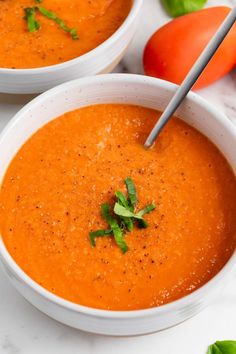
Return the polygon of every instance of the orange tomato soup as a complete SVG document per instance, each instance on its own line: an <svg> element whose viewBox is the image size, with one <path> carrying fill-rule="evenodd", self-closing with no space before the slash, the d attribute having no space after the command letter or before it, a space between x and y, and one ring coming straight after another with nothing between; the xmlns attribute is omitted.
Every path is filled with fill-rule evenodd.
<svg viewBox="0 0 236 354"><path fill-rule="evenodd" d="M121 25L127 16L131 8L132 0L45 0L37 4L35 0L6 0L0 2L0 33L1 37L0 54L0 67L7 68L34 68L57 64L64 62L82 55L98 46L112 35ZM27 23L24 17L24 9L35 6L41 6L54 13L65 22L68 27L76 29L79 39L74 41L69 34L64 32L55 22L37 12L36 18L40 23L40 30L30 33L27 28Z"/></svg>
<svg viewBox="0 0 236 354"><path fill-rule="evenodd" d="M143 309L161 305L183 297L203 285L221 269L233 253L236 241L236 180L231 168L216 147L204 136L177 118L172 118L152 149L144 150L143 144L159 113L150 109L127 105L96 105L70 112L52 121L39 130L24 144L11 163L5 176L0 193L0 226L3 239L8 250L17 263L32 279L51 292L76 303L96 308L115 310ZM124 180L128 175L134 180L138 195L138 210L154 201L157 208L145 217L150 226L145 229L135 228L124 237L130 249L124 255L111 237L97 238L96 248L92 248L89 239L89 231L107 228L107 224L101 216L100 211L101 204L107 202L114 205L114 194L117 189L125 192Z"/></svg>

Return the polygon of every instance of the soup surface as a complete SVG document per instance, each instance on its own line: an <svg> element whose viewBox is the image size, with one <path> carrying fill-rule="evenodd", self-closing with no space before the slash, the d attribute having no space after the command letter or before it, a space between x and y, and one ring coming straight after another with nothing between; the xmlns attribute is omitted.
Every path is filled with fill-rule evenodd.
<svg viewBox="0 0 236 354"><path fill-rule="evenodd" d="M142 144L160 112L136 106L122 105L99 105L84 108L68 113L52 121L34 134L19 151L10 165L3 182L0 195L0 227L6 247L19 266L34 280L50 291L73 302L97 308L117 310L142 309L161 305L182 297L203 285L219 271L227 261L235 248L236 222L236 180L226 160L210 141L190 126L176 118L169 123L151 150L145 150ZM96 247L92 249L89 239L89 231L107 228L107 223L101 218L100 209L102 202L114 203L114 192L119 189L125 193L124 178L131 176L137 187L139 209L154 201L157 208L145 217L150 226L144 230L136 228L124 237L130 249L124 255L111 237L98 238Z"/></svg>
<svg viewBox="0 0 236 354"><path fill-rule="evenodd" d="M76 0L43 0L39 5L33 0L5 0L0 2L0 33L1 37L0 56L0 67L7 68L36 68L61 63L77 57L95 48L111 36L120 26L130 11L132 0L84 0L80 1ZM42 6L48 10L54 12L58 17L64 21L66 25L77 30L79 40L73 40L70 35L62 30L57 23L37 12L35 17L40 23L40 29L34 32L30 33L27 28L27 23L24 17L24 9L37 5Z"/></svg>

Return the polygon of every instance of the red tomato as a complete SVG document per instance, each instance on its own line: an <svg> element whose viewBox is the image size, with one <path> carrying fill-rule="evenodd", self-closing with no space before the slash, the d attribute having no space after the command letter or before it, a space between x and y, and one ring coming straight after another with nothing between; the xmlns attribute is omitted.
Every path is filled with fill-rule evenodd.
<svg viewBox="0 0 236 354"><path fill-rule="evenodd" d="M204 9L175 19L156 31L147 44L144 53L144 70L147 75L153 76L179 84L182 82L192 66L227 15L231 9L227 7L214 7L212 8ZM236 24L231 30L196 83L194 88L197 89L207 86L227 73L233 68L236 62Z"/></svg>

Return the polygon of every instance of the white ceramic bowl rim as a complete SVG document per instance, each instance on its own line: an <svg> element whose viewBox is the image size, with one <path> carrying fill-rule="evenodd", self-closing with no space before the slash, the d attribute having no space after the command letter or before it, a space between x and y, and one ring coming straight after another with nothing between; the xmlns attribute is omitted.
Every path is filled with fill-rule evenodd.
<svg viewBox="0 0 236 354"><path fill-rule="evenodd" d="M20 280L27 284L32 289L48 300L64 308L90 316L100 318L109 318L116 319L121 318L123 319L130 318L155 316L164 312L177 310L187 303L191 303L194 298L200 294L204 296L206 290L210 288L221 278L236 264L236 251L224 266L213 278L196 290L189 294L175 301L156 307L138 310L120 311L105 310L87 307L72 302L64 299L48 291L33 280L21 269L8 252L0 235L0 255L6 264ZM164 88L174 91L178 86L169 82L154 78L140 75L126 74L110 74L108 75L102 75L74 80L51 89L35 98L17 113L0 135L0 140L7 132L13 128L15 124L27 110L33 107L34 105L44 101L44 98L78 85L98 81L105 83L114 80L125 82L135 82L137 85L145 82L151 85L155 90L155 84L158 84ZM190 92L187 97L214 115L217 120L222 123L230 129L236 137L236 128L224 114L220 112L212 105L195 93Z"/></svg>
<svg viewBox="0 0 236 354"><path fill-rule="evenodd" d="M0 74L3 73L15 75L35 74L45 73L48 71L52 72L61 69L65 69L71 66L71 64L75 64L79 65L83 61L89 60L92 56L97 56L102 51L113 44L126 32L134 18L136 18L139 12L143 2L143 0L134 0L130 11L128 15L124 21L116 31L107 39L99 45L93 49L86 53L80 56L70 60L58 64L47 66L36 68L22 69L0 68Z"/></svg>

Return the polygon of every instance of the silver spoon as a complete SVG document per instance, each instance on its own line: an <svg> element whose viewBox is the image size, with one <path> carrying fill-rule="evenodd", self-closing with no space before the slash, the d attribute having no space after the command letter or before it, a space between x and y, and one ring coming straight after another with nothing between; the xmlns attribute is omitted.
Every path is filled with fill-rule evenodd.
<svg viewBox="0 0 236 354"><path fill-rule="evenodd" d="M144 145L146 149L147 148L151 147L155 140L174 113L186 96L200 75L203 71L214 54L230 30L236 20L236 5L228 15L219 28L213 37L191 69L182 83L179 87L176 92L159 119L150 133Z"/></svg>

